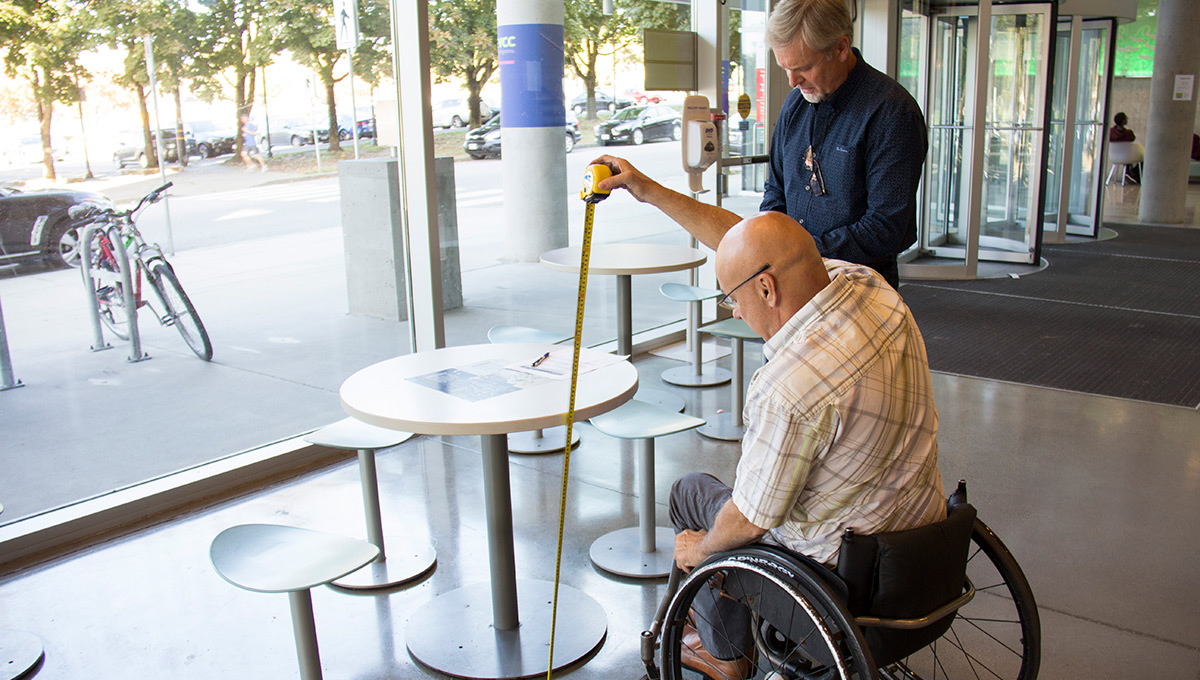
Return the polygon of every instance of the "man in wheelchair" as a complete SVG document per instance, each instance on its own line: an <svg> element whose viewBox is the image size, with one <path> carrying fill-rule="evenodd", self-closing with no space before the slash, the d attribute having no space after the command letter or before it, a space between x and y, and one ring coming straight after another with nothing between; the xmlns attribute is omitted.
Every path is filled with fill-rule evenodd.
<svg viewBox="0 0 1200 680"><path fill-rule="evenodd" d="M688 572L713 554L760 542L779 546L834 568L845 529L866 535L916 528L946 519L946 508L937 459L937 418L924 342L901 296L870 267L821 258L810 234L789 216L767 211L744 220L727 231L716 253L716 275L727 294L721 301L765 340L765 364L752 378L745 407L746 429L733 488L702 472L681 477L671 490L670 513L677 532L675 555L677 566ZM754 638L749 609L713 587L694 596L680 654L682 664L712 678L747 678L752 673Z"/></svg>

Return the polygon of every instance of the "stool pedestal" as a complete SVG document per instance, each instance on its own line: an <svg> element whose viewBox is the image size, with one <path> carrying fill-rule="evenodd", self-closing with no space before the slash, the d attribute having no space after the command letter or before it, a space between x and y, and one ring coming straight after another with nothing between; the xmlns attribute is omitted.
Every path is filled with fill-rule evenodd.
<svg viewBox="0 0 1200 680"><path fill-rule="evenodd" d="M385 541L379 495L375 454L377 450L397 445L411 438L412 434L373 426L351 418L346 418L305 436L305 440L311 443L332 448L357 449L365 521L368 541L379 549L379 555L374 561L360 569L333 582L335 586L349 589L364 590L389 588L412 581L428 572L436 561L436 552L429 542L396 535ZM385 546L390 542L393 547L392 553L388 553Z"/></svg>
<svg viewBox="0 0 1200 680"><path fill-rule="evenodd" d="M36 636L27 632L9 629L0 629L0 680L14 680L22 677L38 665L44 657L44 648L40 639Z"/></svg>
<svg viewBox="0 0 1200 680"><path fill-rule="evenodd" d="M730 338L732 342L731 365L732 369L731 392L731 405L728 412L717 414L704 425L696 429L698 433L709 438L727 441L741 441L745 432L743 417L744 397L744 340L749 339L758 339L757 335L741 319L731 318L703 326L699 332Z"/></svg>
<svg viewBox="0 0 1200 680"><path fill-rule="evenodd" d="M655 527L655 498L654 443L656 437L685 431L704 424L704 420L665 409L633 399L615 410L591 419L592 425L605 434L619 438L636 440L638 470L639 526L617 530L604 535L593 542L588 554L595 565L617 575L635 578L653 578L665 576L670 572L673 561L674 531L668 527Z"/></svg>

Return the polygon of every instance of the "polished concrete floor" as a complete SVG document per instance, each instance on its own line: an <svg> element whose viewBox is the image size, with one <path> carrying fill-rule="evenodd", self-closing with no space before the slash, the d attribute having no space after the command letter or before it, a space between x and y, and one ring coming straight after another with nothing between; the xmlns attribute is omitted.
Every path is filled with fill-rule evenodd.
<svg viewBox="0 0 1200 680"><path fill-rule="evenodd" d="M964 476L970 483L972 500L1023 565L1040 605L1044 641L1043 678L1200 678L1200 584L1195 563L1200 541L1200 416L1193 410L939 374L933 379L941 418L940 465L947 485ZM218 578L207 557L209 543L220 530L239 523L273 522L363 536L358 470L352 457L344 463L192 513L0 580L0 629L28 630L41 638L47 651L40 679L298 677L286 597L241 591ZM412 659L405 648L406 629L427 624L409 617L438 593L489 579L479 441L471 437L416 438L377 456L385 529L433 541L439 554L435 571L414 586L368 595L318 587L313 594L322 661L327 678L441 678ZM607 637L586 663L556 675L584 678L639 678L638 639L664 589L664 579L641 582L609 576L589 564L588 544L606 531L636 524L635 459L630 443L605 437L585 423L582 444L571 457L561 581L594 596L607 614ZM518 576L552 580L563 455L510 456ZM667 522L664 501L672 479L690 470L707 470L731 480L738 448L688 432L658 440L656 475L659 523ZM726 404L727 387L677 390L694 414L711 414ZM646 383L674 361L648 356L636 362ZM758 349L749 350L748 365L758 365ZM390 551L403 550L403 539L392 538Z"/></svg>

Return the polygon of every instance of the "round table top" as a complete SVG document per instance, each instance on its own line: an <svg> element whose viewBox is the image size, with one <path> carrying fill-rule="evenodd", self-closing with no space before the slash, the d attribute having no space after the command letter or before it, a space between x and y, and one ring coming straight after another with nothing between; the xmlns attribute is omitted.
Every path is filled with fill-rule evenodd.
<svg viewBox="0 0 1200 680"><path fill-rule="evenodd" d="M502 434L546 428L564 424L570 393L571 347L537 344L482 344L447 348L411 354L380 362L356 372L344 382L339 392L345 411L360 421L383 427L430 435L459 434ZM638 388L637 370L626 359L580 374L576 394L575 423L608 411L630 400ZM565 379L544 379L519 389L490 374L501 367L519 364L526 366L549 351L554 357L546 366L566 364ZM583 349L580 362L611 362L612 354ZM513 377L512 371L501 371L504 376ZM446 391L455 391L464 396L453 396Z"/></svg>
<svg viewBox="0 0 1200 680"><path fill-rule="evenodd" d="M697 249L685 246L643 243L594 244L589 252L589 274L624 275L651 274L684 270L696 267L707 261L707 254ZM577 273L580 267L581 247L569 247L549 251L541 255L540 260L543 265L554 270Z"/></svg>

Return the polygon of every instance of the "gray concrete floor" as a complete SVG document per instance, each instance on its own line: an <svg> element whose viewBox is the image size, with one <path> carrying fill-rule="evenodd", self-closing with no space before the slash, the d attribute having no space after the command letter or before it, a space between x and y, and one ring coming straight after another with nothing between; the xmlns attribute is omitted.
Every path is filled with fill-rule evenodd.
<svg viewBox="0 0 1200 680"><path fill-rule="evenodd" d="M188 466L186 454L202 460L301 432L342 417L336 388L354 370L408 350L398 324L346 316L339 234L329 229L287 239L265 239L241 247L182 253L173 260L217 341L218 360L206 365L193 357L169 328L146 333L151 362L126 364L121 349L89 353L78 283L68 271L0 281L16 372L28 386L0 395L4 471L0 478L1 522L44 510L45 497L65 503L97 485L108 490ZM933 376L941 420L941 467L946 484L968 478L973 502L1021 562L1041 606L1044 678L1200 678L1200 584L1193 561L1200 552L1200 416L1193 410L947 375ZM296 678L296 666L286 598L235 589L216 576L206 555L212 538L226 526L269 521L363 535L357 466L347 461L0 578L0 629L28 630L43 640L47 657L36 678ZM417 438L378 456L385 526L434 541L440 556L434 573L413 587L368 596L317 588L314 603L326 678L440 677L409 658L404 637L412 612L437 594L488 579L479 446L476 438ZM596 654L568 675L583 678L639 677L638 635L648 622L665 584L609 577L589 564L587 548L601 533L637 523L633 448L581 424L584 442L572 456L562 580L599 600L607 615L608 635ZM562 455L510 457L519 576L552 579ZM659 440L656 469L660 524L667 523L665 501L670 482L687 471L705 470L731 481L738 447L685 433ZM676 361L639 355L642 382L683 394L690 413L704 416L726 406L727 387L688 390L659 384L657 374ZM459 337L478 342L510 296L499 286L447 320ZM556 311L566 288L546 280L547 298L531 301L521 314L531 324L569 327L570 318ZM658 303L654 280L634 293L642 327L675 311ZM611 324L611 288L591 286L588 323ZM550 276L537 268L514 268L472 275L500 282L510 272ZM748 367L760 361L757 348L748 351Z"/></svg>

